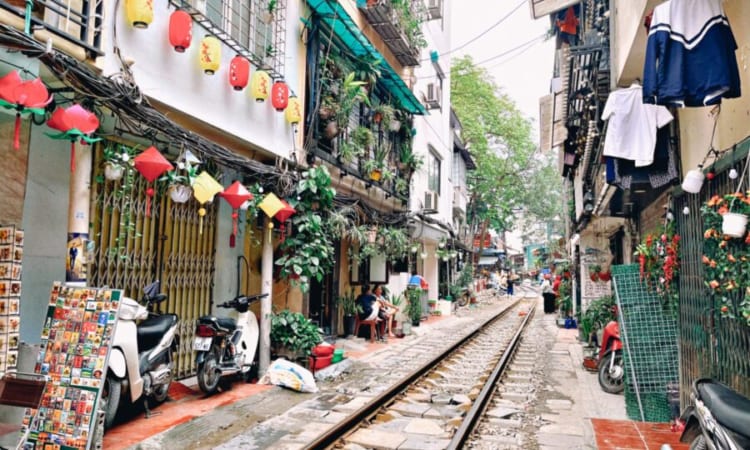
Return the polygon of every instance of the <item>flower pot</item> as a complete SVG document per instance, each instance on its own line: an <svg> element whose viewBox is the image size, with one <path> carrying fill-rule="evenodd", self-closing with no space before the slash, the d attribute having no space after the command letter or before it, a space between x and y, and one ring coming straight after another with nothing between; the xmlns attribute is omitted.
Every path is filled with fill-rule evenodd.
<svg viewBox="0 0 750 450"><path fill-rule="evenodd" d="M120 165L111 163L107 163L104 167L104 174L106 179L111 181L118 180L123 177L124 171L124 167Z"/></svg>
<svg viewBox="0 0 750 450"><path fill-rule="evenodd" d="M326 106L321 106L319 110L319 116L321 120L327 120L333 117L335 113L335 112L332 107Z"/></svg>
<svg viewBox="0 0 750 450"><path fill-rule="evenodd" d="M590 275L590 279L595 282L599 280L599 273L597 272L591 272Z"/></svg>
<svg viewBox="0 0 750 450"><path fill-rule="evenodd" d="M354 332L355 325L356 321L356 317L353 315L349 314L344 316L344 337L351 336Z"/></svg>
<svg viewBox="0 0 750 450"><path fill-rule="evenodd" d="M748 219L746 215L728 212L722 216L722 233L727 236L738 238L744 236Z"/></svg>
<svg viewBox="0 0 750 450"><path fill-rule="evenodd" d="M394 119L390 121L389 126L390 131L395 132L399 131L401 127L401 121Z"/></svg>
<svg viewBox="0 0 750 450"><path fill-rule="evenodd" d="M686 174L685 178L682 183L682 188L685 192L692 193L696 193L700 192L703 182L705 177L702 171L698 169L692 169Z"/></svg>
<svg viewBox="0 0 750 450"><path fill-rule="evenodd" d="M339 133L339 129L338 124L336 121L330 121L326 126L324 132L325 137L330 140L334 139Z"/></svg>
<svg viewBox="0 0 750 450"><path fill-rule="evenodd" d="M380 182L382 175L382 171L379 169L375 169L371 171L369 175L370 179L376 182Z"/></svg>
<svg viewBox="0 0 750 450"><path fill-rule="evenodd" d="M170 197L174 203L185 203L189 200L192 195L192 187L185 185L173 185L169 187L169 193Z"/></svg>
<svg viewBox="0 0 750 450"><path fill-rule="evenodd" d="M378 112L375 112L373 116L373 121L376 123L380 123L382 120L382 113Z"/></svg>

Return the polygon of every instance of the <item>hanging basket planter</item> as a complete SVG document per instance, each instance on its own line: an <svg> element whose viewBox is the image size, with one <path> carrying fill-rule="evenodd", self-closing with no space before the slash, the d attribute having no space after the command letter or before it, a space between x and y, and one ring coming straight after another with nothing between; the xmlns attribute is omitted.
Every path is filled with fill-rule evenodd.
<svg viewBox="0 0 750 450"><path fill-rule="evenodd" d="M401 128L401 121L399 120L394 119L390 121L389 126L390 131L394 132L398 132Z"/></svg>
<svg viewBox="0 0 750 450"><path fill-rule="evenodd" d="M727 212L722 217L722 234L735 238L739 238L744 236L746 229L748 218L746 215L732 212Z"/></svg>
<svg viewBox="0 0 750 450"><path fill-rule="evenodd" d="M174 203L178 203L180 204L185 203L189 200L193 193L192 187L185 185L180 184L176 184L170 186L168 190L171 199Z"/></svg>
<svg viewBox="0 0 750 450"><path fill-rule="evenodd" d="M106 163L104 167L104 175L106 180L115 181L121 179L124 173L125 168L121 165L112 163Z"/></svg>
<svg viewBox="0 0 750 450"><path fill-rule="evenodd" d="M372 181L378 182L381 180L382 176L382 170L378 169L375 169L370 172L369 176Z"/></svg>

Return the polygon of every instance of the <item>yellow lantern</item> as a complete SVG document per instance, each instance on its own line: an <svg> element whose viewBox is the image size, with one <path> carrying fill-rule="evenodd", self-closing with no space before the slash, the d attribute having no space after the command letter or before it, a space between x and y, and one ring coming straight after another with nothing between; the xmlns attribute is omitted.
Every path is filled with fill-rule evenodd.
<svg viewBox="0 0 750 450"><path fill-rule="evenodd" d="M287 108L285 110L285 117L288 123L294 125L298 124L301 120L302 116L302 106L300 100L295 96L291 96L289 100Z"/></svg>
<svg viewBox="0 0 750 450"><path fill-rule="evenodd" d="M255 71L252 76L251 89L251 96L257 102L264 102L269 97L271 86L271 79L267 72L261 70Z"/></svg>
<svg viewBox="0 0 750 450"><path fill-rule="evenodd" d="M203 218L207 212L202 205L206 202L210 202L216 194L223 191L223 186L211 176L211 175L204 171L195 178L192 185L194 197L201 205L201 207L198 212L199 216L199 234L202 234Z"/></svg>
<svg viewBox="0 0 750 450"><path fill-rule="evenodd" d="M284 208L284 205L280 199L273 193L270 193L264 197L264 199L257 206L269 217L274 217L280 210Z"/></svg>
<svg viewBox="0 0 750 450"><path fill-rule="evenodd" d="M146 29L153 19L153 0L126 0L125 4L127 20L134 28Z"/></svg>
<svg viewBox="0 0 750 450"><path fill-rule="evenodd" d="M205 74L212 75L219 69L221 60L221 44L219 40L212 36L205 36L201 42L199 50L199 63Z"/></svg>

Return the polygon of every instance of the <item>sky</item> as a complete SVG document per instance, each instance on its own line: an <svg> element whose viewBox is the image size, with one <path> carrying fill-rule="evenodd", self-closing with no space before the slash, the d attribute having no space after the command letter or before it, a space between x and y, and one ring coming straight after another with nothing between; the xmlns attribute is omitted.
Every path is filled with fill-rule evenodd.
<svg viewBox="0 0 750 450"><path fill-rule="evenodd" d="M488 70L495 80L508 96L514 100L522 113L531 119L535 130L535 136L538 136L539 98L549 93L554 61L554 39L543 41L537 40L535 44L523 45L543 34L549 29L549 18L532 19L528 0L449 0L452 4L451 48L455 49L475 38L510 13L507 19L473 42L452 54L452 56L471 55L475 62L481 62L507 52L506 56L498 57L480 65Z"/></svg>

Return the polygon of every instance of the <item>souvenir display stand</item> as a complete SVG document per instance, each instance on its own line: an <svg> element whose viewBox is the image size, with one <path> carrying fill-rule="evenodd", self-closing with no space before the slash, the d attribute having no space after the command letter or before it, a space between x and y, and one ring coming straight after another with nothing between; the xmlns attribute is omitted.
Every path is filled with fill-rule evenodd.
<svg viewBox="0 0 750 450"><path fill-rule="evenodd" d="M23 448L31 450L85 450L93 447L94 433L102 433L101 426L94 426L99 417L98 404L107 370L107 360L122 295L122 290L102 289L73 286L55 283L51 291L46 318L42 329L41 346L35 368L36 373L48 376L49 380L38 410L28 410L23 424L29 427L29 436Z"/></svg>
<svg viewBox="0 0 750 450"><path fill-rule="evenodd" d="M0 376L6 372L15 370L18 362L18 356L20 321L21 269L23 250L24 232L13 225L0 225Z"/></svg>

